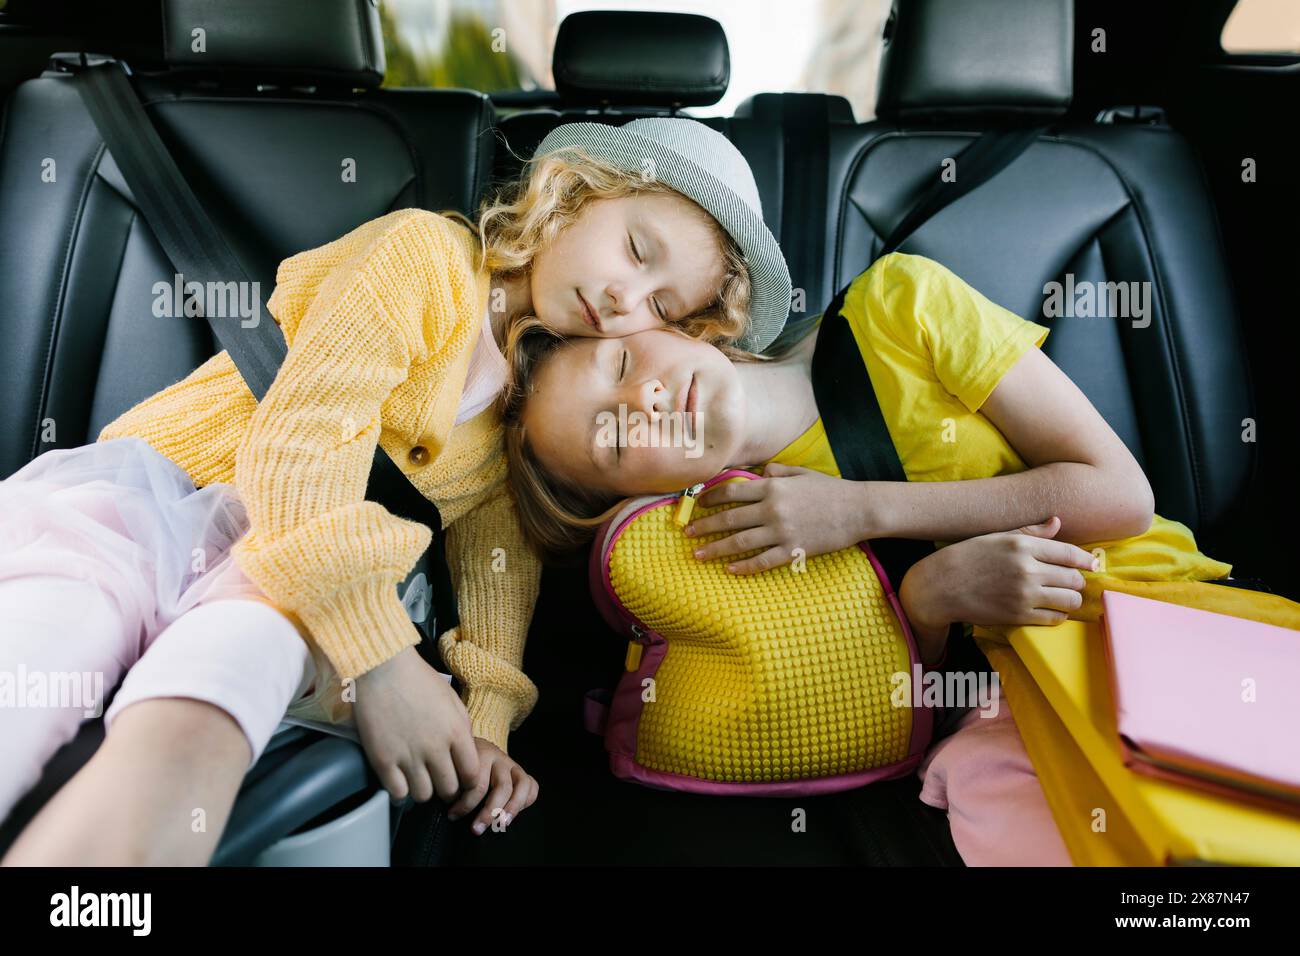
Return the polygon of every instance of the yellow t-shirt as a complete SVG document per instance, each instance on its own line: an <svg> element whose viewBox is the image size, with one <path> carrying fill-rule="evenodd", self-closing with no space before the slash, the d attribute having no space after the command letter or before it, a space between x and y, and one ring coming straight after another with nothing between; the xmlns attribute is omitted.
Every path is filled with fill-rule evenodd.
<svg viewBox="0 0 1300 956"><path fill-rule="evenodd" d="M880 259L854 281L847 292L843 308L867 368L891 439L909 481L952 481L984 478L1021 472L1027 467L998 429L979 410L994 388L1028 348L1041 346L1050 330L1021 318L987 299L942 265L925 257L894 253ZM1148 532L1133 538L1086 544L1105 549L1105 574L1136 581L1211 580L1228 576L1232 567L1200 553L1186 525L1156 516ZM840 476L821 418L771 460Z"/></svg>

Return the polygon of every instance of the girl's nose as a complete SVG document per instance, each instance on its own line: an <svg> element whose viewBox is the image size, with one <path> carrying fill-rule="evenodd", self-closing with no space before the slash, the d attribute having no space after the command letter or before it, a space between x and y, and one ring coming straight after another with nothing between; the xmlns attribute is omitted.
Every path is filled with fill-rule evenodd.
<svg viewBox="0 0 1300 956"><path fill-rule="evenodd" d="M646 297L646 293L635 285L623 283L616 283L607 287L606 294L613 312L616 317L626 316L632 313Z"/></svg>
<svg viewBox="0 0 1300 956"><path fill-rule="evenodd" d="M608 306L613 316L624 315L624 308L623 306L626 296L623 286L611 285L606 288L606 297L608 301Z"/></svg>
<svg viewBox="0 0 1300 956"><path fill-rule="evenodd" d="M651 379L642 383L639 387L640 406L653 422L660 416L670 410L668 406L668 393L662 382L657 379Z"/></svg>

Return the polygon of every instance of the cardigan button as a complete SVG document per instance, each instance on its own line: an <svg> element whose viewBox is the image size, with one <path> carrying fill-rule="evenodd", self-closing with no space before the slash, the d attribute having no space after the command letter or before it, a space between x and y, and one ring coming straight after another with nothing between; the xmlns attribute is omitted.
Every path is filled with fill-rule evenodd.
<svg viewBox="0 0 1300 956"><path fill-rule="evenodd" d="M408 457L409 461L414 465L418 467L424 466L429 460L430 456L427 448L422 445L416 445L410 451Z"/></svg>

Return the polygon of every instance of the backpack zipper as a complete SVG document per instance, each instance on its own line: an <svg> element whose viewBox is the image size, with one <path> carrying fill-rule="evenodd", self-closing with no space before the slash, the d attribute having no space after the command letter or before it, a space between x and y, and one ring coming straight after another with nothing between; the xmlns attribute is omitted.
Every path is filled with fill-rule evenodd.
<svg viewBox="0 0 1300 956"><path fill-rule="evenodd" d="M648 635L639 625L634 623L631 627L633 640L629 641L625 661L625 670L629 672L636 671L640 665L644 647L649 643Z"/></svg>
<svg viewBox="0 0 1300 956"><path fill-rule="evenodd" d="M701 482L687 487L681 494L675 518L677 524L683 527L688 524L698 495L705 488L705 483Z"/></svg>

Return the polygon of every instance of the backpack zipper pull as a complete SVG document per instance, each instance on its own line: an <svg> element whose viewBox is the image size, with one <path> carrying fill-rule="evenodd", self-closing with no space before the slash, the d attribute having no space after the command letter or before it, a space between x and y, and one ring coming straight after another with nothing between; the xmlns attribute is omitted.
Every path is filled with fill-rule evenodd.
<svg viewBox="0 0 1300 956"><path fill-rule="evenodd" d="M688 487L682 492L675 518L677 524L684 527L689 522L695 504L696 496L704 489L704 483L697 483Z"/></svg>
<svg viewBox="0 0 1300 956"><path fill-rule="evenodd" d="M640 667L644 645L647 641L646 634L640 626L633 624L631 628L633 635L633 640L629 642L624 664L626 672L634 672Z"/></svg>

